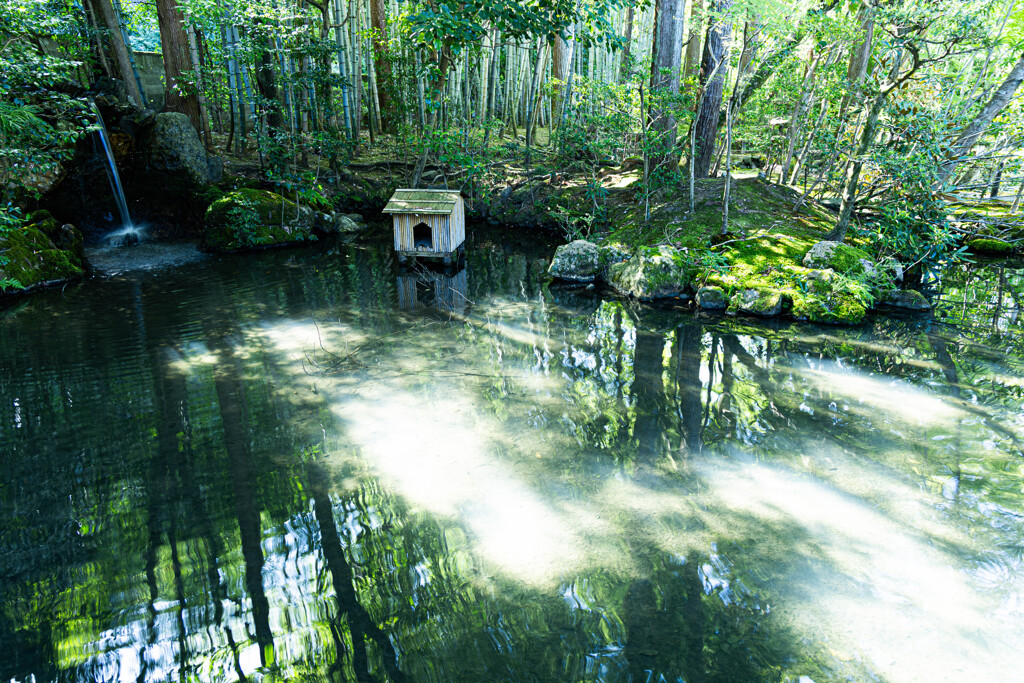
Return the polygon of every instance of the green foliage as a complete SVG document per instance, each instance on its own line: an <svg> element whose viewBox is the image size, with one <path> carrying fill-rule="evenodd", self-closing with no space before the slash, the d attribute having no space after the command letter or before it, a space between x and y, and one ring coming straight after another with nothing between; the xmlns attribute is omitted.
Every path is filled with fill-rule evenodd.
<svg viewBox="0 0 1024 683"><path fill-rule="evenodd" d="M19 208L9 204L0 208L0 273L10 262L10 258L7 254L10 248L7 244L10 236L21 227L22 221L19 215ZM0 280L0 292L7 290L19 290L24 289L24 285L16 279L8 276L2 276Z"/></svg>
<svg viewBox="0 0 1024 683"><path fill-rule="evenodd" d="M232 206L226 211L227 223L239 244L245 247L254 247L258 245L262 236L263 223L257 202L251 199L243 197L234 202Z"/></svg>
<svg viewBox="0 0 1024 683"><path fill-rule="evenodd" d="M0 199L6 202L25 193L34 193L37 180L56 172L59 162L69 157L78 138L85 133L90 124L85 103L65 93L74 88L81 54L78 19L76 15L67 13L59 3L22 0L1 0L0 5L0 60L4 65L0 73Z"/></svg>
<svg viewBox="0 0 1024 683"><path fill-rule="evenodd" d="M561 167L590 169L604 161L614 161L631 152L627 143L634 129L639 105L636 97L623 85L604 82L581 77L574 80L572 92L566 104L566 117L553 136L556 149L555 159Z"/></svg>

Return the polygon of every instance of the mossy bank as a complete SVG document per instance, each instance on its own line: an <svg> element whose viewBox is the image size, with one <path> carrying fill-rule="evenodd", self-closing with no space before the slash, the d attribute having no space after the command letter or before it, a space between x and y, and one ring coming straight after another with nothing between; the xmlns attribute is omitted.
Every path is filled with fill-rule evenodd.
<svg viewBox="0 0 1024 683"><path fill-rule="evenodd" d="M859 324L870 309L885 305L923 310L930 306L917 292L895 296L903 277L903 268L891 259L878 260L865 248L824 240L834 221L834 215L820 207L806 204L794 210L798 198L791 191L752 178L735 183L728 234L722 235L721 182L709 181L700 184L693 213L682 199L655 204L647 221L642 206L618 205L613 229L590 237L591 248L582 241L574 242L571 261L562 257L569 247L560 247L549 271L554 277L572 282L599 281L621 294L645 301L673 299L702 309L764 317L786 315L796 319L828 324ZM573 269L578 253L613 253L620 262L583 275Z"/></svg>
<svg viewBox="0 0 1024 683"><path fill-rule="evenodd" d="M61 284L80 277L85 273L87 266L84 254L82 235L73 225L59 223L48 211L36 211L20 226L13 225L0 232L0 295L13 295L25 293L47 286Z"/></svg>

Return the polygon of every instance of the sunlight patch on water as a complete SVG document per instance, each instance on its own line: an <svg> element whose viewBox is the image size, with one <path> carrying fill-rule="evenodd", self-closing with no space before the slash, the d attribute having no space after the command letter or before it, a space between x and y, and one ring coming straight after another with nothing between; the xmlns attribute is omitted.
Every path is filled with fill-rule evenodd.
<svg viewBox="0 0 1024 683"><path fill-rule="evenodd" d="M485 427L468 399L461 397L453 387L417 394L376 383L371 397L336 403L332 408L374 471L412 504L439 516L461 519L471 532L483 557L517 578L536 585L553 581L561 570L579 560L575 550L583 543L558 510L518 477L515 471L490 454Z"/></svg>
<svg viewBox="0 0 1024 683"><path fill-rule="evenodd" d="M841 396L851 402L851 411L874 415L880 415L911 424L923 426L946 423L964 415L962 411L938 397L918 388L894 379L873 376L826 360L815 367L802 370L794 367L794 372L800 372L812 387L834 396ZM859 410L853 406L864 406Z"/></svg>
<svg viewBox="0 0 1024 683"><path fill-rule="evenodd" d="M791 573L780 598L786 614L802 632L816 633L852 658L863 654L886 679L897 681L965 680L968 671L977 680L1006 680L1006 673L1024 667L1024 640L1018 635L1008 642L1003 624L993 623L992 612L997 603L982 587L972 585L957 557L931 544L918 531L912 518L898 520L827 484L784 469L760 465L737 466L708 461L700 468L725 510L744 512L771 523L794 524L808 536L794 552L810 561L803 572Z"/></svg>

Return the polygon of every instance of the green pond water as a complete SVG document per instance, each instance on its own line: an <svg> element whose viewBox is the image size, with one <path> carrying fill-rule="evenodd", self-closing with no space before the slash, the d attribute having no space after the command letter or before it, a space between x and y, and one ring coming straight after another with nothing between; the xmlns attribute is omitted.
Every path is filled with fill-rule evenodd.
<svg viewBox="0 0 1024 683"><path fill-rule="evenodd" d="M28 299L0 315L0 681L31 681L1001 681L1024 681L1024 343L1019 324L1024 271L994 266L963 268L943 278L935 317L874 317L850 330L644 308L598 293L545 285L546 248L477 229L461 273L400 272L386 245L354 245L229 257L203 257L187 246L150 245L93 254L107 275Z"/></svg>

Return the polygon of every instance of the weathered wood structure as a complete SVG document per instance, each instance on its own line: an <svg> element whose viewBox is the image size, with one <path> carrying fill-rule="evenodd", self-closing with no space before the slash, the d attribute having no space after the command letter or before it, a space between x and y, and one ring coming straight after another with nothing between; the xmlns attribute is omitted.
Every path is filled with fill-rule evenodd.
<svg viewBox="0 0 1024 683"><path fill-rule="evenodd" d="M449 264L464 252L465 232L464 203L459 191L397 189L385 208L384 213L392 214L394 229L394 246L400 262L404 263L409 256L440 259Z"/></svg>

